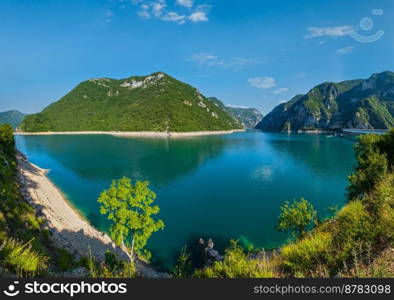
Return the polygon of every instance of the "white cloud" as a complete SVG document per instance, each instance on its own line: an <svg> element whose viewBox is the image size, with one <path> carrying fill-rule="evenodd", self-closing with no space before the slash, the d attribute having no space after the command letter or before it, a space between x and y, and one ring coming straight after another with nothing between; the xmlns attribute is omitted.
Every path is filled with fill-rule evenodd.
<svg viewBox="0 0 394 300"><path fill-rule="evenodd" d="M275 89L277 90L273 91L273 94L280 94L285 93L290 89L286 88L278 88L280 89Z"/></svg>
<svg viewBox="0 0 394 300"><path fill-rule="evenodd" d="M248 79L249 84L254 87L258 88L265 89L271 88L276 86L276 82L274 78L272 77L267 76L263 77L256 77Z"/></svg>
<svg viewBox="0 0 394 300"><path fill-rule="evenodd" d="M144 19L156 19L168 22L174 22L179 24L183 24L187 21L194 23L205 22L209 21L208 14L209 10L211 9L211 5L199 5L193 8L194 3L198 0L177 0L173 3L169 3L169 1L163 0L133 0L130 2L134 5L139 6L139 10L137 12L138 16Z"/></svg>
<svg viewBox="0 0 394 300"><path fill-rule="evenodd" d="M201 22L207 22L208 20L208 18L206 12L201 11L197 11L193 13L187 18L192 22L194 23Z"/></svg>
<svg viewBox="0 0 394 300"><path fill-rule="evenodd" d="M177 0L176 3L181 6L188 7L186 8L191 8L193 6L194 0Z"/></svg>
<svg viewBox="0 0 394 300"><path fill-rule="evenodd" d="M163 14L163 10L164 10L166 6L165 2L161 1L157 1L159 2L154 2L152 5L152 12L154 16L159 17Z"/></svg>
<svg viewBox="0 0 394 300"><path fill-rule="evenodd" d="M343 55L352 53L354 48L353 46L348 46L337 50L336 53L339 54Z"/></svg>
<svg viewBox="0 0 394 300"><path fill-rule="evenodd" d="M220 57L217 56L212 54L206 53L199 53L191 56L190 60L191 60L198 64L198 65L215 66L223 65L224 63L224 61L218 58Z"/></svg>
<svg viewBox="0 0 394 300"><path fill-rule="evenodd" d="M247 66L262 63L258 60L241 57L232 58L234 59L225 60L221 58L216 55L208 53L198 53L191 56L189 60L194 62L199 65L208 66L213 67L213 66L217 67L221 67L225 69L241 69Z"/></svg>
<svg viewBox="0 0 394 300"><path fill-rule="evenodd" d="M311 27L307 28L308 33L305 37L306 39L310 38L323 37L327 36L328 37L337 37L344 36L350 34L353 30L351 26L345 25L344 26L326 27Z"/></svg>
<svg viewBox="0 0 394 300"><path fill-rule="evenodd" d="M163 21L174 22L181 24L185 23L185 15L179 15L178 13L174 12L167 12L162 18Z"/></svg>

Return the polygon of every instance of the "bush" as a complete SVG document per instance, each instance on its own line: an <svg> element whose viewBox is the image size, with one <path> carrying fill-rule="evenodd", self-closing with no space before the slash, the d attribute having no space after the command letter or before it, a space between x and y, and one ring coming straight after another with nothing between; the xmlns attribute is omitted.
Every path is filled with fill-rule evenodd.
<svg viewBox="0 0 394 300"><path fill-rule="evenodd" d="M64 272L68 270L73 268L75 265L74 260L74 256L68 251L65 249L59 248L57 249L56 258L56 264L60 270Z"/></svg>
<svg viewBox="0 0 394 300"><path fill-rule="evenodd" d="M357 163L354 173L349 177L350 185L348 188L348 196L349 200L367 194L372 191L375 186L388 172L392 172L394 167L394 129L391 129L387 134L381 135L377 135L369 134L360 136L355 147Z"/></svg>
<svg viewBox="0 0 394 300"><path fill-rule="evenodd" d="M360 196L364 196L372 191L377 182L379 182L387 173L387 163L386 154L375 153L371 153L365 158L358 158L359 164L360 165L356 168L356 172L350 175L348 178L350 182L350 186L347 188L348 194L349 199L353 199Z"/></svg>
<svg viewBox="0 0 394 300"><path fill-rule="evenodd" d="M332 234L327 232L313 232L312 234L297 242L283 247L281 251L281 256L283 260L283 266L285 271L289 271L293 274L300 272L308 272L314 270L317 266L326 264L328 253L332 246Z"/></svg>
<svg viewBox="0 0 394 300"><path fill-rule="evenodd" d="M282 206L280 208L281 212L279 216L277 229L280 231L290 232L299 238L303 235L306 229L315 219L317 214L313 207L311 203L306 200L302 198L298 201L296 201L291 204L287 202Z"/></svg>
<svg viewBox="0 0 394 300"><path fill-rule="evenodd" d="M174 268L173 273L174 277L178 278L182 278L189 277L192 269L191 262L190 257L191 259L191 254L187 251L187 247L186 244L183 248L182 246L181 252L177 260L177 264Z"/></svg>
<svg viewBox="0 0 394 300"><path fill-rule="evenodd" d="M334 232L333 239L333 249L329 252L333 253L330 258L330 267L335 269L341 266L352 257L354 249L372 244L374 240L374 236L372 220L368 212L362 202L358 200L359 201L354 201L348 204L344 207L342 209L335 218L336 222L333 231Z"/></svg>
<svg viewBox="0 0 394 300"><path fill-rule="evenodd" d="M92 278L135 278L137 275L136 268L134 262L119 261L114 253L107 251L105 257L105 261L101 263L96 262L91 254L87 257L83 257L79 262L79 265L86 268L89 272L89 276Z"/></svg>
<svg viewBox="0 0 394 300"><path fill-rule="evenodd" d="M10 125L6 124L2 124L4 125L0 125L0 144L5 151L8 155L13 155L15 150L15 143L13 133L13 129Z"/></svg>
<svg viewBox="0 0 394 300"><path fill-rule="evenodd" d="M215 262L212 266L196 271L194 275L195 277L204 278L270 278L275 277L274 269L267 259L258 259L250 258L238 244L236 241L231 241L230 246L225 252L224 262Z"/></svg>
<svg viewBox="0 0 394 300"><path fill-rule="evenodd" d="M369 196L363 199L363 200L374 221L374 228L380 247L384 247L389 245L394 242L394 174L390 174L378 184L374 192Z"/></svg>
<svg viewBox="0 0 394 300"><path fill-rule="evenodd" d="M2 259L2 263L13 271L15 271L18 276L34 276L44 271L47 267L48 258L39 254L39 253L32 249L30 242L23 244L13 239L9 238L4 241L0 247L0 252Z"/></svg>

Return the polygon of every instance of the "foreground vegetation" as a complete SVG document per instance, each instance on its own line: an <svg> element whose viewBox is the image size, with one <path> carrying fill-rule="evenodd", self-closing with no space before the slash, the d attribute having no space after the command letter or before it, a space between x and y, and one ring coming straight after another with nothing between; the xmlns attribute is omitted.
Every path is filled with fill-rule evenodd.
<svg viewBox="0 0 394 300"><path fill-rule="evenodd" d="M63 276L75 269L83 267L85 271L83 276L92 277L132 277L136 276L134 263L121 262L111 253L107 253L105 261L101 263L97 263L92 256L78 259L66 249L58 249L50 240L50 232L46 227L43 217L38 217L35 210L24 200L17 177L17 166L15 145L12 126L1 124L0 129L0 277L5 276L31 277L42 276L48 277ZM73 276L71 272L68 276Z"/></svg>

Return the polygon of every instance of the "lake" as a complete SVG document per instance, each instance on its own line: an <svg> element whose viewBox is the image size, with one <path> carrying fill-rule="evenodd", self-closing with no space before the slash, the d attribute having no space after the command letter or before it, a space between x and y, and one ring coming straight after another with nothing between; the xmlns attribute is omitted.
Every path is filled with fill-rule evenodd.
<svg viewBox="0 0 394 300"><path fill-rule="evenodd" d="M16 136L17 148L28 156L29 160L40 167L51 170L48 175L70 201L97 229L106 230L108 226L105 216L100 215L97 199L101 191L109 186L112 180L126 176L136 180L148 180L157 195L157 204L161 207L160 217L165 223L165 229L153 235L148 245L153 254L153 262L165 268L172 266L183 244L193 245L199 237L212 238L221 251L231 238L238 238L243 244L257 247L274 248L287 241L288 236L275 230L279 208L286 200L290 201L303 197L312 202L322 218L327 216L329 207L344 204L347 179L355 163L353 150L354 142L340 137L327 137L323 135L305 134L269 133L255 131L249 131L229 135L207 136L184 138L122 138L105 135L72 135Z"/></svg>

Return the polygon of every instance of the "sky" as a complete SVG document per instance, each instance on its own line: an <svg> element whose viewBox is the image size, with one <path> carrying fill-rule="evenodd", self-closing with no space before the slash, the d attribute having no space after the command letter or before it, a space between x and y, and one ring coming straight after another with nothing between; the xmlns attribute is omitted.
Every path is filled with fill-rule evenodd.
<svg viewBox="0 0 394 300"><path fill-rule="evenodd" d="M243 107L256 107L265 114L281 103L290 99L297 94L308 92L313 86L326 81L341 81L351 79L367 78L373 73L394 69L394 0L332 0L328 1L306 0L59 0L0 0L0 112L15 109L25 113L36 113L60 98L82 81L96 77L125 78L135 75L147 75L157 71L162 71L197 88L206 96L215 96L228 105Z"/></svg>

